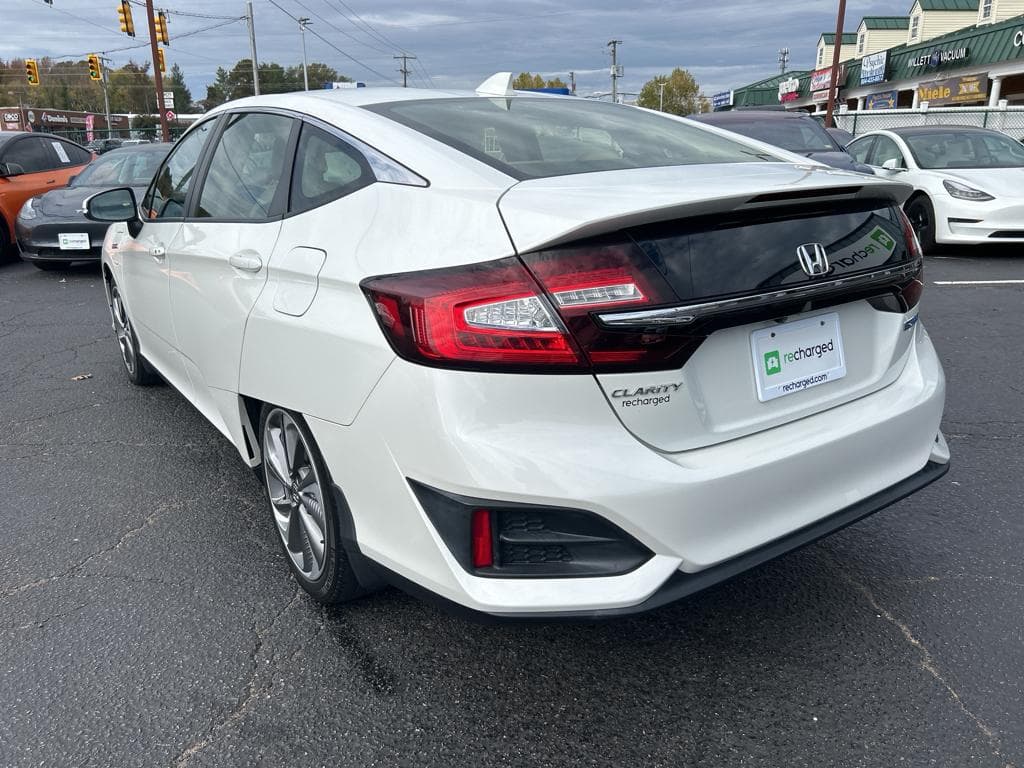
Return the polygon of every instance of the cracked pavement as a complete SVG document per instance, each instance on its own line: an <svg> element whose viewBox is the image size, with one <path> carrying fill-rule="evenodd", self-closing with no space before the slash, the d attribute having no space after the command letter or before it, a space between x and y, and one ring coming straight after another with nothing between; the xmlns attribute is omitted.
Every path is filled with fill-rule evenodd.
<svg viewBox="0 0 1024 768"><path fill-rule="evenodd" d="M927 490L826 540L656 614L603 624L476 626L392 590L339 609L326 610L306 600L289 576L257 483L228 443L170 388L133 389L123 377L97 270L42 273L25 264L0 265L0 566L0 766L452 766L983 766L1024 768L1024 515L1021 490L1024 485L1024 286L933 286L932 280L1021 278L1024 258L1007 252L961 253L929 260L923 318L939 349L950 382L945 427L954 458L953 471Z"/></svg>

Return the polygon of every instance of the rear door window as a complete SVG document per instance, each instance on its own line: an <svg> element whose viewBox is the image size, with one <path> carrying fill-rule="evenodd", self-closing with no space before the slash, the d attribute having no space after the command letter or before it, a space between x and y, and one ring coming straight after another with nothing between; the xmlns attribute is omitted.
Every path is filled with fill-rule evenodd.
<svg viewBox="0 0 1024 768"><path fill-rule="evenodd" d="M292 177L289 211L293 213L305 211L351 193L375 181L375 177L366 159L354 148L342 139L307 123L303 128L298 144Z"/></svg>
<svg viewBox="0 0 1024 768"><path fill-rule="evenodd" d="M290 137L296 121L284 115L265 113L245 113L232 115L220 136L203 183L195 216L222 220L261 221L281 212L283 204L274 205L279 191L283 194L287 189L287 182L281 183L286 170Z"/></svg>
<svg viewBox="0 0 1024 768"><path fill-rule="evenodd" d="M873 152L873 158L870 164L874 166L881 167L886 162L890 160L896 160L898 168L906 168L906 163L903 154L895 142L890 138L886 136L877 136Z"/></svg>
<svg viewBox="0 0 1024 768"><path fill-rule="evenodd" d="M46 140L41 137L27 137L14 142L4 154L3 162L20 166L22 172L27 174L40 172L56 168L56 160Z"/></svg>

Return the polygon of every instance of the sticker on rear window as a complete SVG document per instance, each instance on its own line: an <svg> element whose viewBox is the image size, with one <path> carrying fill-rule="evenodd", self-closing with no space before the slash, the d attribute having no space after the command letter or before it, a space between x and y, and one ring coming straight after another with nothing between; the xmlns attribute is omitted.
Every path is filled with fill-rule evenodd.
<svg viewBox="0 0 1024 768"><path fill-rule="evenodd" d="M57 141L50 142L51 143L59 159L63 163L71 163L70 159L66 151L61 142Z"/></svg>

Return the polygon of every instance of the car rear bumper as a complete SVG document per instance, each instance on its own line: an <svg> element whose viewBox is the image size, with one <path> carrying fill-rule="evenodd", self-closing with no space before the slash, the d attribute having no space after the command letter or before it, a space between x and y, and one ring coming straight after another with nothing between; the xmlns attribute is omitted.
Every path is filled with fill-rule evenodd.
<svg viewBox="0 0 1024 768"><path fill-rule="evenodd" d="M501 612L474 610L430 591L415 582L371 561L367 564L379 579L456 614L477 620L601 620L628 616L655 610L731 579L747 571L820 540L889 506L918 491L945 475L949 469L949 464L929 461L922 470L888 488L816 522L732 559L696 573L677 571L643 602L626 607L538 612Z"/></svg>
<svg viewBox="0 0 1024 768"><path fill-rule="evenodd" d="M862 398L780 426L723 443L677 453L658 452L633 437L623 427L591 377L498 375L436 370L395 360L350 427L307 417L335 482L345 491L360 552L387 572L390 580L409 585L476 612L499 616L601 616L643 611L689 594L851 523L936 479L950 456L939 432L945 385L938 359L925 331L919 326L904 370L893 384ZM454 494L500 502L580 509L600 515L655 553L635 570L615 576L566 578L482 578L462 568L420 504L407 479Z"/></svg>

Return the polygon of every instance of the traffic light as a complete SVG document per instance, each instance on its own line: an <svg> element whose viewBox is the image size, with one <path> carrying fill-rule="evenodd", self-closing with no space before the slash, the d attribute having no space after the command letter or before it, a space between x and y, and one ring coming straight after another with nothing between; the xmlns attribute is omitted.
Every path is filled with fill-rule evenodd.
<svg viewBox="0 0 1024 768"><path fill-rule="evenodd" d="M167 26L168 21L166 13L162 11L160 11L154 21L157 42L165 45L169 45L169 36Z"/></svg>
<svg viewBox="0 0 1024 768"><path fill-rule="evenodd" d="M38 86L40 82L38 67L36 60L32 59L26 59L25 63L26 75L29 86Z"/></svg>
<svg viewBox="0 0 1024 768"><path fill-rule="evenodd" d="M135 37L135 32L131 9L129 0L121 0L118 10L118 13L121 31L130 36Z"/></svg>
<svg viewBox="0 0 1024 768"><path fill-rule="evenodd" d="M165 72L166 70L165 59L164 52L162 48L157 49L158 64L160 72Z"/></svg>
<svg viewBox="0 0 1024 768"><path fill-rule="evenodd" d="M87 58L88 62L89 74L90 79L94 81L98 81L102 80L102 71L99 57L95 54L90 54Z"/></svg>

